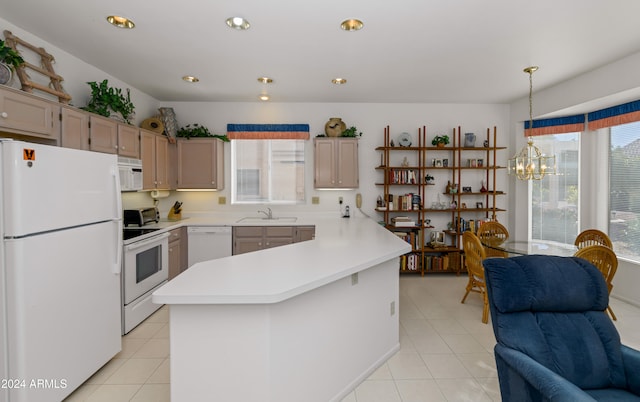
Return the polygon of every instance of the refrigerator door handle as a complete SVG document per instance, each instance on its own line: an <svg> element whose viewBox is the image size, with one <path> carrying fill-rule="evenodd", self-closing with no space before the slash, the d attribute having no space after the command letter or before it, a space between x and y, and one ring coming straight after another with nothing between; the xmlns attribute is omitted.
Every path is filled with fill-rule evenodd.
<svg viewBox="0 0 640 402"><path fill-rule="evenodd" d="M119 172L116 165L116 167L112 169L112 175L114 179L114 191L113 195L116 200L116 212L115 210L116 216L120 219L122 219L122 203L121 190L120 177Z"/></svg>
<svg viewBox="0 0 640 402"><path fill-rule="evenodd" d="M114 186L113 193L116 202L115 203L116 207L115 216L119 218L114 221L116 229L115 235L116 243L116 258L111 272L115 275L120 275L122 268L123 245L123 241L122 203L119 171L116 165L111 171Z"/></svg>
<svg viewBox="0 0 640 402"><path fill-rule="evenodd" d="M123 233L122 220L116 220L112 222L114 222L115 230L115 235L116 243L115 241L116 249L116 255L114 264L111 272L115 275L120 275L122 268L123 246L123 241L122 237Z"/></svg>

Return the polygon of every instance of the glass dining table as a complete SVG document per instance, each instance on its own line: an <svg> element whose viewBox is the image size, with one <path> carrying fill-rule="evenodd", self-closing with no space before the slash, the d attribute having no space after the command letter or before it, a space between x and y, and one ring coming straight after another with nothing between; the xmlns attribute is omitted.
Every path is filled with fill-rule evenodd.
<svg viewBox="0 0 640 402"><path fill-rule="evenodd" d="M530 241L508 241L498 245L487 244L483 243L484 246L499 251L505 252L511 256L538 254L545 255L568 256L573 256L578 249L574 244L566 244L536 240L532 240Z"/></svg>

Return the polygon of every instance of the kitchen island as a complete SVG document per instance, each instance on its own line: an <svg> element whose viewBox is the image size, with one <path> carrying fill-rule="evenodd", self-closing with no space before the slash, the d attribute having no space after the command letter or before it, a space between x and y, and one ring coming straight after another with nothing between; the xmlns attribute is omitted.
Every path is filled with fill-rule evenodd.
<svg viewBox="0 0 640 402"><path fill-rule="evenodd" d="M410 246L372 220L365 218L322 218L314 221L317 237L313 240L195 264L153 294L153 302L170 305L171 400L268 401L321 401L340 400L399 349L398 304L398 256L410 251Z"/></svg>

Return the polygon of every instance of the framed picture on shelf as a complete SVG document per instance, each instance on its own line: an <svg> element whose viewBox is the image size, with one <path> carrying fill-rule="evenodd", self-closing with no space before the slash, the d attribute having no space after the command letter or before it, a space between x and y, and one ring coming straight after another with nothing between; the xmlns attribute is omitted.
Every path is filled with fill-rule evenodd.
<svg viewBox="0 0 640 402"><path fill-rule="evenodd" d="M467 209L467 204L463 202L462 204L461 202L461 209Z"/></svg>
<svg viewBox="0 0 640 402"><path fill-rule="evenodd" d="M483 203L484 202L476 202L476 208L478 209L482 209L484 208Z"/></svg>
<svg viewBox="0 0 640 402"><path fill-rule="evenodd" d="M448 167L448 159L443 159L442 162L442 166L444 167Z"/></svg>
<svg viewBox="0 0 640 402"><path fill-rule="evenodd" d="M477 159L477 167L482 167L484 166L484 162L483 159Z"/></svg>
<svg viewBox="0 0 640 402"><path fill-rule="evenodd" d="M441 167L443 166L443 162L442 159L435 159L435 165L433 166L437 167Z"/></svg>
<svg viewBox="0 0 640 402"><path fill-rule="evenodd" d="M462 187L463 194L464 193L470 193L472 192L472 188L469 186L464 186L466 187Z"/></svg>
<svg viewBox="0 0 640 402"><path fill-rule="evenodd" d="M445 240L445 236L444 232L438 231L432 231L430 235L431 242L434 244L440 245L444 245Z"/></svg>
<svg viewBox="0 0 640 402"><path fill-rule="evenodd" d="M468 159L468 167L477 167L477 160L475 159Z"/></svg>

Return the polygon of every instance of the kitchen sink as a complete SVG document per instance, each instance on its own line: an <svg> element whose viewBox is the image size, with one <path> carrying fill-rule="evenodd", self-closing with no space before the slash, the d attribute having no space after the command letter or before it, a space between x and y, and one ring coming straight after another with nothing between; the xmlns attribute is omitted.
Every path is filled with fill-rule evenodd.
<svg viewBox="0 0 640 402"><path fill-rule="evenodd" d="M235 222L238 222L236 223L247 222L260 222L264 223L271 222L277 223L275 222L295 222L297 221L297 217L274 217L270 218L264 217L244 217Z"/></svg>

